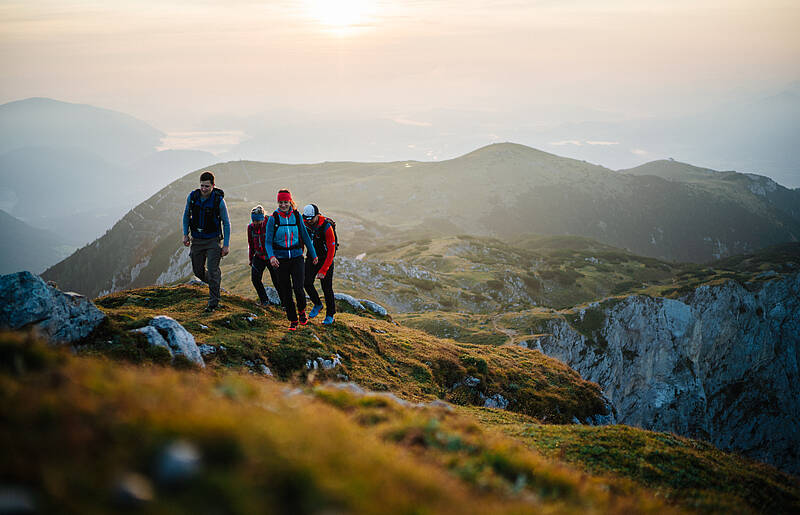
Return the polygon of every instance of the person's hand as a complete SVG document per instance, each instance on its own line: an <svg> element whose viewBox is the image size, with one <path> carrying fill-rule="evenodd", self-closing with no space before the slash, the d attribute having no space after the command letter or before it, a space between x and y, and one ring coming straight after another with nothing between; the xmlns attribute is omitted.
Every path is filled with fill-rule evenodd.
<svg viewBox="0 0 800 515"><path fill-rule="evenodd" d="M321 280L325 278L325 273L320 272L320 273L317 274L316 278Z"/></svg>
<svg viewBox="0 0 800 515"><path fill-rule="evenodd" d="M223 257L228 255L229 253L229 246L223 246L221 250L221 256Z"/></svg>
<svg viewBox="0 0 800 515"><path fill-rule="evenodd" d="M279 266L279 260L275 257L274 256L270 258L270 263L272 266L272 267L277 269Z"/></svg>
<svg viewBox="0 0 800 515"><path fill-rule="evenodd" d="M312 262L314 265L318 264L319 259L317 258L319 257L314 257L312 261Z"/></svg>
<svg viewBox="0 0 800 515"><path fill-rule="evenodd" d="M190 247L190 239L189 235L184 235L183 240L183 245L188 247L189 245Z"/></svg>

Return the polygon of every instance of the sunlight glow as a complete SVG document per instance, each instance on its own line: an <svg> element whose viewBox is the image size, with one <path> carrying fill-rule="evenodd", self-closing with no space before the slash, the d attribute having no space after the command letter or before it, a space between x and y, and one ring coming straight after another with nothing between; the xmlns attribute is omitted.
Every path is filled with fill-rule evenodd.
<svg viewBox="0 0 800 515"><path fill-rule="evenodd" d="M320 23L329 27L338 29L352 27L364 23L372 7L372 2L364 0L307 0L306 3L309 14Z"/></svg>

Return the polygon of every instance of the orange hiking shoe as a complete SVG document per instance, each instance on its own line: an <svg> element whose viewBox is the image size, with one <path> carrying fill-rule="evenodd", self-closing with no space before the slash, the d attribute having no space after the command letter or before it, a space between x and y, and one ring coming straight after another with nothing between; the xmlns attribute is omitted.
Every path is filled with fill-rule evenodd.
<svg viewBox="0 0 800 515"><path fill-rule="evenodd" d="M305 311L301 311L298 313L299 319L299 321L300 325L304 325L308 324L308 319L306 315Z"/></svg>
<svg viewBox="0 0 800 515"><path fill-rule="evenodd" d="M298 327L298 321L292 321L290 322L289 331L296 331Z"/></svg>

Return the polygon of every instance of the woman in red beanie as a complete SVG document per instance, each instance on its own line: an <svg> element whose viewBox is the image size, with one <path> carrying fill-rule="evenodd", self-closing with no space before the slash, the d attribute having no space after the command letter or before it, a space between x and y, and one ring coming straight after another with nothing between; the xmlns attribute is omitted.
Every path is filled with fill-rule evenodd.
<svg viewBox="0 0 800 515"><path fill-rule="evenodd" d="M277 196L278 209L274 211L268 223L265 238L265 247L271 266L277 270L278 292L290 323L289 330L293 331L297 329L298 323L304 325L309 322L305 312L306 300L304 289L304 270L303 249L306 245L315 265L318 261L315 250L304 224L288 189L280 189ZM296 299L296 310L292 290Z"/></svg>

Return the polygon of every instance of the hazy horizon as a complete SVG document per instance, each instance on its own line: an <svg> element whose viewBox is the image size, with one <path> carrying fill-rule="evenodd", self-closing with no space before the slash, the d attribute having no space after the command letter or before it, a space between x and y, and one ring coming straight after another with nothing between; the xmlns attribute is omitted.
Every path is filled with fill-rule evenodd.
<svg viewBox="0 0 800 515"><path fill-rule="evenodd" d="M752 158L747 149L748 134L722 135L707 144L701 139L719 113L744 107L787 91L798 92L800 52L800 4L791 1L711 0L661 3L620 0L607 2L427 1L402 2L343 0L334 4L319 1L229 2L171 0L157 3L42 0L0 3L0 61L4 70L0 103L39 96L111 109L135 116L172 136L161 147L209 150L222 158L305 162L332 160L448 159L495 141L512 141L561 155L584 159L615 169L669 157L707 167L765 174L790 187L800 187L800 174L794 157ZM753 122L756 135L775 113L766 113ZM685 141L663 141L698 129L687 137L697 148L688 148ZM751 124L750 114L720 125Z"/></svg>

